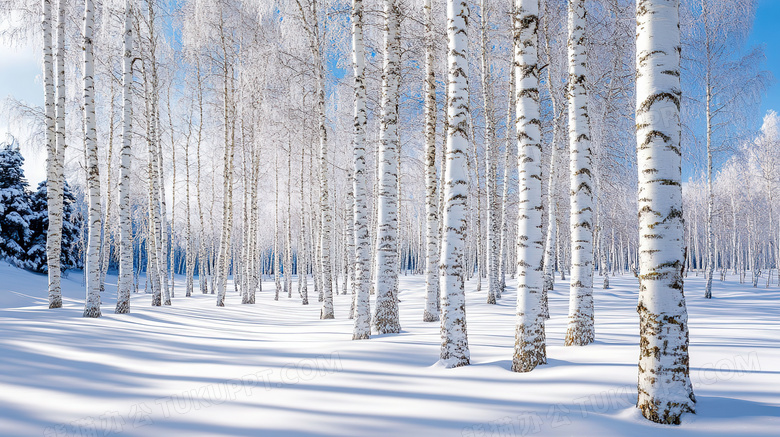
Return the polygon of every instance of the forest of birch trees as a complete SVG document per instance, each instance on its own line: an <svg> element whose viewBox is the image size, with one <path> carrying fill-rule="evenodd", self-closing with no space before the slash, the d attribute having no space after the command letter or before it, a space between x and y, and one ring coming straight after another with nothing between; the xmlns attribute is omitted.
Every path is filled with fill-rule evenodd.
<svg viewBox="0 0 780 437"><path fill-rule="evenodd" d="M354 318L353 340L399 332L399 276L425 275L419 318L441 328L441 362L448 368L470 364L465 293L483 293L486 303L495 304L509 288L518 290L512 371L527 372L546 363L547 294L557 276L571 283L566 346L585 346L596 340L594 297L616 275L636 275L641 336L637 407L652 422L679 423L681 414L695 411L695 398L688 374L688 330L683 283L686 276L705 275L710 298L712 282L734 273L757 288L780 285L780 213L775 206L780 187L780 116L770 111L760 125L760 94L773 78L762 69L763 49L745 44L758 2L749 0L1 0L2 14L13 23L5 37L41 49L44 104L40 109L17 100L7 105L47 155L49 307L60 308L63 184L72 186L82 223L80 248L86 294L83 317L100 317L102 312L129 313L133 293L148 293L151 306L176 305L175 294L212 294L217 307L226 305L226 295L238 293L242 304L255 304L257 292L318 306L321 319ZM107 271L118 272L117 308L100 307ZM334 312L336 299L351 299L349 314Z"/></svg>

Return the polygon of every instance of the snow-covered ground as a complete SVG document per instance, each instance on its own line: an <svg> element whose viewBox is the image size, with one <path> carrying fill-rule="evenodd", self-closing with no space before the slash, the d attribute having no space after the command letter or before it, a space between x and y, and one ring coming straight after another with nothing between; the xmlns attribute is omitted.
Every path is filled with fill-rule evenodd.
<svg viewBox="0 0 780 437"><path fill-rule="evenodd" d="M498 305L487 305L474 280L467 287L467 319L472 366L448 370L435 365L439 350L439 323L422 323L423 278L401 277L401 333L352 342L348 296L336 296L336 320L321 321L315 295L310 306L302 306L297 298L273 301L272 283L265 283L256 305L241 305L239 296L230 292L224 308L216 308L213 294L186 298L179 278L172 307L150 307L150 295L133 295L131 315L113 315L116 276L109 276L101 319L84 319L81 274L73 273L64 282L64 309L46 309L46 276L23 272L0 261L0 436L92 436L121 435L169 436L348 435L353 436L408 435L519 436L524 435L701 435L778 435L780 431L780 293L777 287L753 289L730 276L726 282L715 281L712 300L703 299L703 279L692 275L686 282L691 341L691 374L698 402L696 415L685 415L682 426L660 426L644 420L635 408L638 348L637 281L630 275L612 278L612 290L595 290L597 343L584 347L563 347L569 290L560 280L550 297L551 317L547 325L548 364L524 375L510 372L513 341L515 292L513 284Z"/></svg>

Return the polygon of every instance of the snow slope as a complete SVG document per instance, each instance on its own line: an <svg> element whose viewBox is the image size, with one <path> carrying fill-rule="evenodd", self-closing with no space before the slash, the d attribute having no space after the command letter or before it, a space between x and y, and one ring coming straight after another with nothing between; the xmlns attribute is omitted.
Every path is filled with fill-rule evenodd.
<svg viewBox="0 0 780 437"><path fill-rule="evenodd" d="M92 436L343 435L358 436L415 435L510 436L533 435L693 435L698 436L779 435L780 419L780 293L776 287L754 289L731 278L714 284L714 300L703 300L703 278L690 276L686 282L691 334L691 374L698 402L696 415L687 415L679 427L660 426L644 420L635 408L638 348L637 281L630 275L611 278L612 290L595 290L597 343L584 347L563 347L569 288L559 281L550 297L551 318L547 325L548 363L525 375L510 372L513 341L515 290L512 286L497 306L486 305L484 292L476 293L474 280L467 285L467 318L472 365L450 370L435 366L439 350L439 324L423 323L423 277L401 276L401 333L352 342L348 296L335 296L336 320L321 321L315 295L310 306L301 306L299 299L273 301L273 283L266 283L256 305L242 305L231 284L225 308L216 308L214 295L185 298L180 277L172 307L150 307L150 295L134 294L130 315L113 315L116 276L109 276L101 319L82 319L84 291L79 272L64 280L64 308L55 310L46 309L46 277L21 271L0 261L0 436Z"/></svg>

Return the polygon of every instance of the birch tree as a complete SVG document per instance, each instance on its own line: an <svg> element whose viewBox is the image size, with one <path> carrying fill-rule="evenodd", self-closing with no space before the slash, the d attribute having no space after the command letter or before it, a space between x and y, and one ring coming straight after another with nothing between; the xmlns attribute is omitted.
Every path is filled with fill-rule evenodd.
<svg viewBox="0 0 780 437"><path fill-rule="evenodd" d="M487 256L488 288L487 303L494 304L500 295L499 270L498 266L500 249L499 213L497 200L497 157L498 153L495 135L495 121L493 111L493 94L491 68L488 46L489 9L487 0L481 0L481 62L483 105L485 124L486 191L487 195Z"/></svg>
<svg viewBox="0 0 780 437"><path fill-rule="evenodd" d="M541 297L543 286L543 257L544 247L542 231L542 213L541 158L542 154L539 112L538 49L538 12L539 0L515 0L515 21L514 64L516 79L516 117L519 208L518 215L517 250L518 283L517 294L517 316L512 370L516 372L527 372L546 362L544 319L541 314Z"/></svg>
<svg viewBox="0 0 780 437"><path fill-rule="evenodd" d="M425 273L426 277L425 304L423 320L427 322L439 321L439 298L440 300L438 273L438 244L439 240L438 205L436 158L436 80L434 66L434 45L435 37L433 27L432 0L424 0L423 6L425 37L425 129L424 133L425 143L426 211L426 240Z"/></svg>
<svg viewBox="0 0 780 437"><path fill-rule="evenodd" d="M681 130L679 111L681 95L680 84L679 0L637 0L636 98L637 154L639 186L638 199L640 231L639 244L639 300L637 309L640 321L640 347L637 406L645 418L657 423L678 424L683 413L694 412L695 399L689 375L688 326L682 275L684 244L682 215L681 160L680 142Z"/></svg>
<svg viewBox="0 0 780 437"><path fill-rule="evenodd" d="M376 294L376 307L373 320L374 331L379 334L396 333L400 332L397 296L398 264L397 254L398 242L398 164L399 154L398 109L400 78L400 57L399 12L397 0L384 0L384 51L379 155L378 208L375 290Z"/></svg>
<svg viewBox="0 0 780 437"><path fill-rule="evenodd" d="M371 244L367 201L368 193L368 175L365 156L366 142L365 128L367 123L366 104L365 69L365 51L363 33L363 0L352 0L352 51L354 82L354 105L353 150L354 169L353 174L354 209L353 213L355 249L354 259L355 271L354 287L355 291L354 302L354 317L353 340L366 339L370 337L370 305L369 301L370 285L370 260Z"/></svg>
<svg viewBox="0 0 780 437"><path fill-rule="evenodd" d="M585 46L587 41L586 26L587 14L584 0L570 0L568 11L569 40L568 45L569 73L568 95L569 103L570 185L570 223L571 263L569 317L565 345L586 345L594 342L593 287L593 222L592 165L589 123L588 119L586 81L587 57Z"/></svg>
<svg viewBox="0 0 780 437"><path fill-rule="evenodd" d="M86 298L83 316L96 318L101 316L100 303L100 263L99 257L101 242L101 201L97 138L95 115L94 56L94 0L85 0L83 44L84 80L84 126L87 163L87 181L89 194L88 243L85 266L86 274Z"/></svg>
<svg viewBox="0 0 780 437"><path fill-rule="evenodd" d="M132 70L133 54L133 41L131 17L131 0L125 0L124 21L123 93L122 141L119 192L119 216L120 238L119 275L117 287L117 301L115 313L120 314L130 313L130 295L133 285L133 249L132 220L130 198L130 188L132 149L132 94L133 74Z"/></svg>
<svg viewBox="0 0 780 437"><path fill-rule="evenodd" d="M441 362L448 368L464 366L470 363L466 321L464 281L465 241L467 228L468 164L468 150L469 144L467 115L469 111L468 76L468 22L470 12L466 0L447 0L447 27L448 49L447 53L448 73L447 85L449 89L447 111L446 153L443 158L443 164L446 168L446 179L443 188L444 194L443 233L441 246L440 277L441 307Z"/></svg>
<svg viewBox="0 0 780 437"><path fill-rule="evenodd" d="M63 127L57 125L60 108L59 102L60 86L59 80L57 84L58 95L55 95L55 75L53 33L52 0L42 0L43 64L44 98L47 157L47 201L49 218L46 243L48 280L48 290L49 308L62 308L61 283L61 254L62 232L63 196L62 188L63 158L64 141L59 140L59 127ZM57 39L64 38L63 31L60 27L59 21L64 19L58 12ZM57 64L59 68L59 60L64 57L63 49L58 42Z"/></svg>

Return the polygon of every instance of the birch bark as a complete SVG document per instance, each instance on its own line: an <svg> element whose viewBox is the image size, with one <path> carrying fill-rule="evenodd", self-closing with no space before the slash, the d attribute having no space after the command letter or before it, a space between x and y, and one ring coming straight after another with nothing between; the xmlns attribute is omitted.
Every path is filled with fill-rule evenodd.
<svg viewBox="0 0 780 437"><path fill-rule="evenodd" d="M638 407L645 418L657 423L678 424L683 413L694 412L695 399L689 375L688 332L687 314L683 290L683 239L680 138L681 134L680 111L681 110L679 0L637 0L637 47L636 56L637 78L637 100L636 113L639 190L638 200L640 235L639 242L640 283L638 309L640 324L640 353L638 367Z"/></svg>
<svg viewBox="0 0 780 437"><path fill-rule="evenodd" d="M467 333L464 283L465 241L467 228L468 164L468 150L469 144L467 115L469 111L468 73L468 31L469 9L466 0L447 0L448 74L447 141L443 164L446 168L446 178L444 186L444 204L440 283L441 297L441 345L440 358L445 367L450 368L468 365L470 361Z"/></svg>
<svg viewBox="0 0 780 437"><path fill-rule="evenodd" d="M519 208L518 215L517 248L518 287L517 292L517 316L512 370L516 372L527 372L546 362L544 319L541 315L541 297L543 286L543 255L542 214L541 157L542 153L540 128L537 55L538 47L538 10L539 0L516 0L514 59L514 67L516 71L516 87L517 101L516 121L518 152Z"/></svg>

